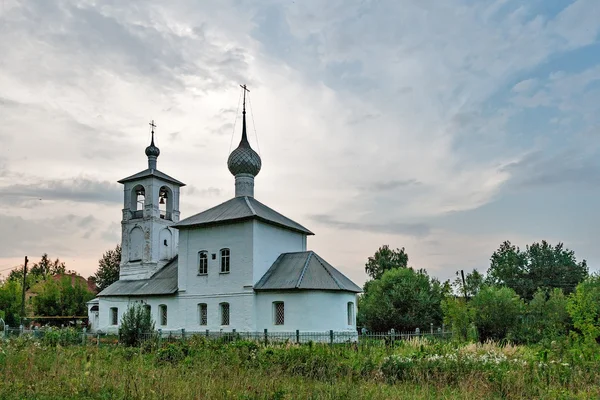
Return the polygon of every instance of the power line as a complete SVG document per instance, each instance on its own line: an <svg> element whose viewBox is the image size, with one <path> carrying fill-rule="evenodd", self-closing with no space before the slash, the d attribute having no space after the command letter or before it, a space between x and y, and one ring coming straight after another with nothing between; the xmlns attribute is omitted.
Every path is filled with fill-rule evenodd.
<svg viewBox="0 0 600 400"><path fill-rule="evenodd" d="M255 122L254 121L252 109L250 96L248 93L248 100L250 112L251 116L256 139L258 152L260 156L261 150L260 152L260 147L257 134Z"/></svg>
<svg viewBox="0 0 600 400"><path fill-rule="evenodd" d="M231 149L235 133L235 129L238 117L240 104L243 90L241 91L240 92L240 96L239 96L237 109L235 115L234 123L233 125L231 139L230 143L230 147L228 153L229 154L231 153Z"/></svg>

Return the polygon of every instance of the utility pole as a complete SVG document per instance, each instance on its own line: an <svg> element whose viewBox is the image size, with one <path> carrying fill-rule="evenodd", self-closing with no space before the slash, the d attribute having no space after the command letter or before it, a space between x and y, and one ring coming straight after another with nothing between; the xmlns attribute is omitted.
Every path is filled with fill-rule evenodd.
<svg viewBox="0 0 600 400"><path fill-rule="evenodd" d="M463 285L463 289L465 300L466 301L470 300L468 298L467 292L465 279L464 272L461 268L461 272L460 270Z"/></svg>
<svg viewBox="0 0 600 400"><path fill-rule="evenodd" d="M23 271L23 275L22 294L21 315L21 317L22 321L25 317L25 300L26 284L27 266L28 262L28 258L29 257L25 256Z"/></svg>

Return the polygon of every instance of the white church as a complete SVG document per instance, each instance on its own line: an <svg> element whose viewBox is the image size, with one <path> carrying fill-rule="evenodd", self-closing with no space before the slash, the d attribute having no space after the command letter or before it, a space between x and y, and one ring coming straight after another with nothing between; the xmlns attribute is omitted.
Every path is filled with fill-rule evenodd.
<svg viewBox="0 0 600 400"><path fill-rule="evenodd" d="M154 125L152 131L152 141L145 151L148 158L148 168L119 181L124 187L124 207L122 211L122 255L119 280L98 294L97 298L88 303L90 330L106 332L117 332L123 314L132 303L139 302L148 307L158 329L165 331L184 329L189 332L220 331L256 332L266 330L274 332L320 332L332 330L339 332L356 332L356 301L360 288L316 253L307 249L307 237L314 234L302 225L282 215L254 198L254 181L261 169L261 157L249 146L246 131L245 90L241 140L238 147L230 154L227 163L229 171L235 178L235 198L180 221L180 190L185 184L157 169L157 159L160 153L154 142Z"/></svg>

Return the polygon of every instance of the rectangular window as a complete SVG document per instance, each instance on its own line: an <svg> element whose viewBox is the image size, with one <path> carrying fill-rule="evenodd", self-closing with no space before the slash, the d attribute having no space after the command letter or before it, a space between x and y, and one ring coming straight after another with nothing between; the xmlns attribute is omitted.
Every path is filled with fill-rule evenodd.
<svg viewBox="0 0 600 400"><path fill-rule="evenodd" d="M200 275L204 275L208 274L208 253L205 251L203 251L199 253L199 265L198 274Z"/></svg>
<svg viewBox="0 0 600 400"><path fill-rule="evenodd" d="M110 321L111 325L118 325L118 308L110 308Z"/></svg>
<svg viewBox="0 0 600 400"><path fill-rule="evenodd" d="M202 325L207 325L207 304L200 304L198 305L199 309L199 324Z"/></svg>
<svg viewBox="0 0 600 400"><path fill-rule="evenodd" d="M284 325L285 318L285 314L284 303L282 302L274 302L274 324L277 325Z"/></svg>
<svg viewBox="0 0 600 400"><path fill-rule="evenodd" d="M230 322L230 307L229 303L222 303L220 304L221 312L221 325L227 326Z"/></svg>
<svg viewBox="0 0 600 400"><path fill-rule="evenodd" d="M166 326L167 324L168 319L167 318L167 306L165 305L160 305L159 308L159 313L160 325L162 326Z"/></svg>
<svg viewBox="0 0 600 400"><path fill-rule="evenodd" d="M347 305L347 320L348 325L354 325L354 303L352 302L348 302Z"/></svg>
<svg viewBox="0 0 600 400"><path fill-rule="evenodd" d="M221 249L220 254L221 252L221 273L229 273L230 271L230 250L228 249Z"/></svg>

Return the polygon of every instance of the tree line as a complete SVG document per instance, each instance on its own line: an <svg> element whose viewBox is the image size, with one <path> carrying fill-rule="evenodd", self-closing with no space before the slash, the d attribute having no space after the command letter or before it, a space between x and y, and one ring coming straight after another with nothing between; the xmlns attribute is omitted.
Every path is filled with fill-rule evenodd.
<svg viewBox="0 0 600 400"><path fill-rule="evenodd" d="M365 263L365 271L370 278L365 284L358 303L357 324L372 331L412 331L418 328L427 328L432 324L439 326L445 323L457 337L466 340L499 340L506 339L520 343L529 343L571 334L580 335L594 341L600 338L600 277L594 273L590 277L586 260L578 261L573 252L560 243L553 246L546 241L536 242L522 249L508 241L504 241L490 258L490 266L484 274L475 269L465 274L458 272L455 280L442 282L436 278L429 276L425 270L407 266L409 259L405 249L392 249L385 244Z"/></svg>
<svg viewBox="0 0 600 400"><path fill-rule="evenodd" d="M21 316L23 287L25 284L25 292L29 294L26 299L26 315L33 316L53 317L60 316L87 316L87 302L94 298L96 293L107 287L118 279L121 254L121 248L118 244L115 249L105 252L99 262L98 269L94 275L87 279L95 283L97 290L92 292L81 279L74 279L69 275L75 272L68 270L64 262L57 258L53 260L46 253L27 270L24 283L23 276L25 270L23 266L14 268L4 280L0 280L0 317L10 326L17 326L21 324L23 315Z"/></svg>

